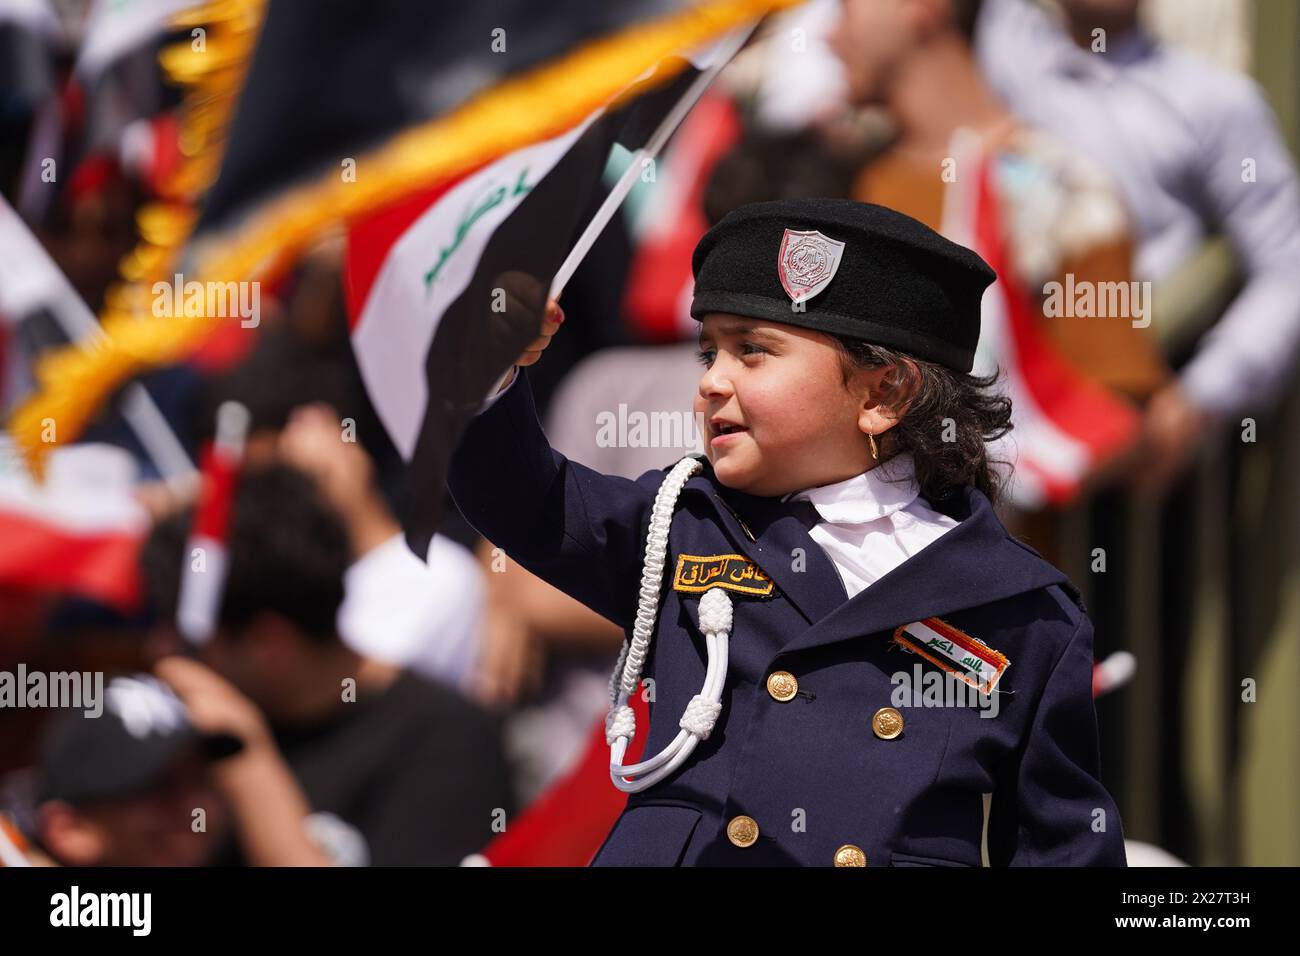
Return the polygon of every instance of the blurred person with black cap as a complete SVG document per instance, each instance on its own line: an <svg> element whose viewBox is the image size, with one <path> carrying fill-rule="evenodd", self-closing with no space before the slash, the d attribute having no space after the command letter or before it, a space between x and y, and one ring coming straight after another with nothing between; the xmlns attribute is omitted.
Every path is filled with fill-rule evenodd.
<svg viewBox="0 0 1300 956"><path fill-rule="evenodd" d="M73 866L193 866L220 863L229 841L237 841L241 860L259 866L319 866L354 862L349 855L311 815L310 806L275 745L267 725L255 706L224 679L196 661L178 657L159 660L153 674L114 678L107 689L104 713L98 720L73 712L52 723L42 741L37 800L29 825L36 847L26 853L34 862Z"/></svg>
<svg viewBox="0 0 1300 956"><path fill-rule="evenodd" d="M56 863L73 866L192 866L207 863L229 824L228 814L209 773L214 766L244 749L241 741L230 733L206 733L195 727L183 703L169 687L147 674L113 679L107 689L104 713L93 719L78 711L65 713L49 726L42 742L39 775L39 805L36 811L36 842Z"/></svg>

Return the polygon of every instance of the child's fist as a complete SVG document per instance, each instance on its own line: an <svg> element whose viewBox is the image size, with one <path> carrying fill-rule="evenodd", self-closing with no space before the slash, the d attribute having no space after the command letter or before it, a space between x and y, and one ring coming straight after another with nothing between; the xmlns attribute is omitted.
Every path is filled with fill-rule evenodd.
<svg viewBox="0 0 1300 956"><path fill-rule="evenodd" d="M530 343L515 364L520 367L528 366L537 362L564 320L564 313L555 300L547 300L541 327L541 333L534 341Z"/></svg>

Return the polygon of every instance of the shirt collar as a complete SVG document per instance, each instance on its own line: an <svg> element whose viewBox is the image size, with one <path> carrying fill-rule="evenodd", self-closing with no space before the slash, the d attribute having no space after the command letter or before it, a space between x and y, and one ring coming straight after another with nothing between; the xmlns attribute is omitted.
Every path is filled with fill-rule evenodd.
<svg viewBox="0 0 1300 956"><path fill-rule="evenodd" d="M791 494L785 500L809 500L824 521L839 524L852 524L863 523L886 517L905 508L919 497L920 489L914 477L914 463L910 454L903 453L863 473L841 482L812 488Z"/></svg>
<svg viewBox="0 0 1300 956"><path fill-rule="evenodd" d="M1122 68L1136 64L1151 55L1155 49L1155 43L1141 26L1137 26L1118 37L1108 41L1106 53L1096 53L1071 43L1057 60L1055 66L1063 74L1077 78L1095 77L1108 82L1113 82Z"/></svg>

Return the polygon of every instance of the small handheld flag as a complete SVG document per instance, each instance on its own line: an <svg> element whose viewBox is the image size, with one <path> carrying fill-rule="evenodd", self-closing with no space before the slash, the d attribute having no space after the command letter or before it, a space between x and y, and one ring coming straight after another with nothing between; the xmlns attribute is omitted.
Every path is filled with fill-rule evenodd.
<svg viewBox="0 0 1300 956"><path fill-rule="evenodd" d="M235 489L249 426L250 415L246 406L230 400L218 408L215 439L204 452L202 470L203 484L192 530L187 543L178 598L177 628L187 641L196 646L206 643L214 633L228 567L230 518L233 508Z"/></svg>

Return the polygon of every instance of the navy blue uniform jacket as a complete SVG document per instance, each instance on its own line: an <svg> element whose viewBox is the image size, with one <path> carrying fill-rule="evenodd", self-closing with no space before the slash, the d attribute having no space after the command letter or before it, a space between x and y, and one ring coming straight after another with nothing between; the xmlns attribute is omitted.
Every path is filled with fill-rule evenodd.
<svg viewBox="0 0 1300 956"><path fill-rule="evenodd" d="M768 598L728 592L735 605L729 668L718 724L675 775L631 797L593 862L597 865L831 865L841 846L859 847L868 865L966 866L996 865L1125 865L1119 812L1098 778L1098 743L1092 695L1092 626L1072 584L1038 554L1009 535L983 494L969 487L931 505L961 523L849 601L832 562L785 503L725 489L707 468L686 484L675 510L657 626L644 675L655 682L646 758L672 741L685 706L702 688L707 658L696 618L700 595L672 589L678 555L744 555L775 582ZM636 481L598 474L551 449L539 424L525 375L471 424L452 459L448 483L459 507L477 530L526 568L629 631L635 615L650 507L664 472L651 472ZM872 716L894 698L894 673L935 666L893 642L897 627L936 617L1006 655L1010 662L1000 681L997 717L982 717L979 706L900 707L904 732L890 740L873 733ZM757 824L758 840L741 847L728 838L727 823L742 814ZM779 669L795 676L799 693L783 702L768 692L767 677Z"/></svg>

